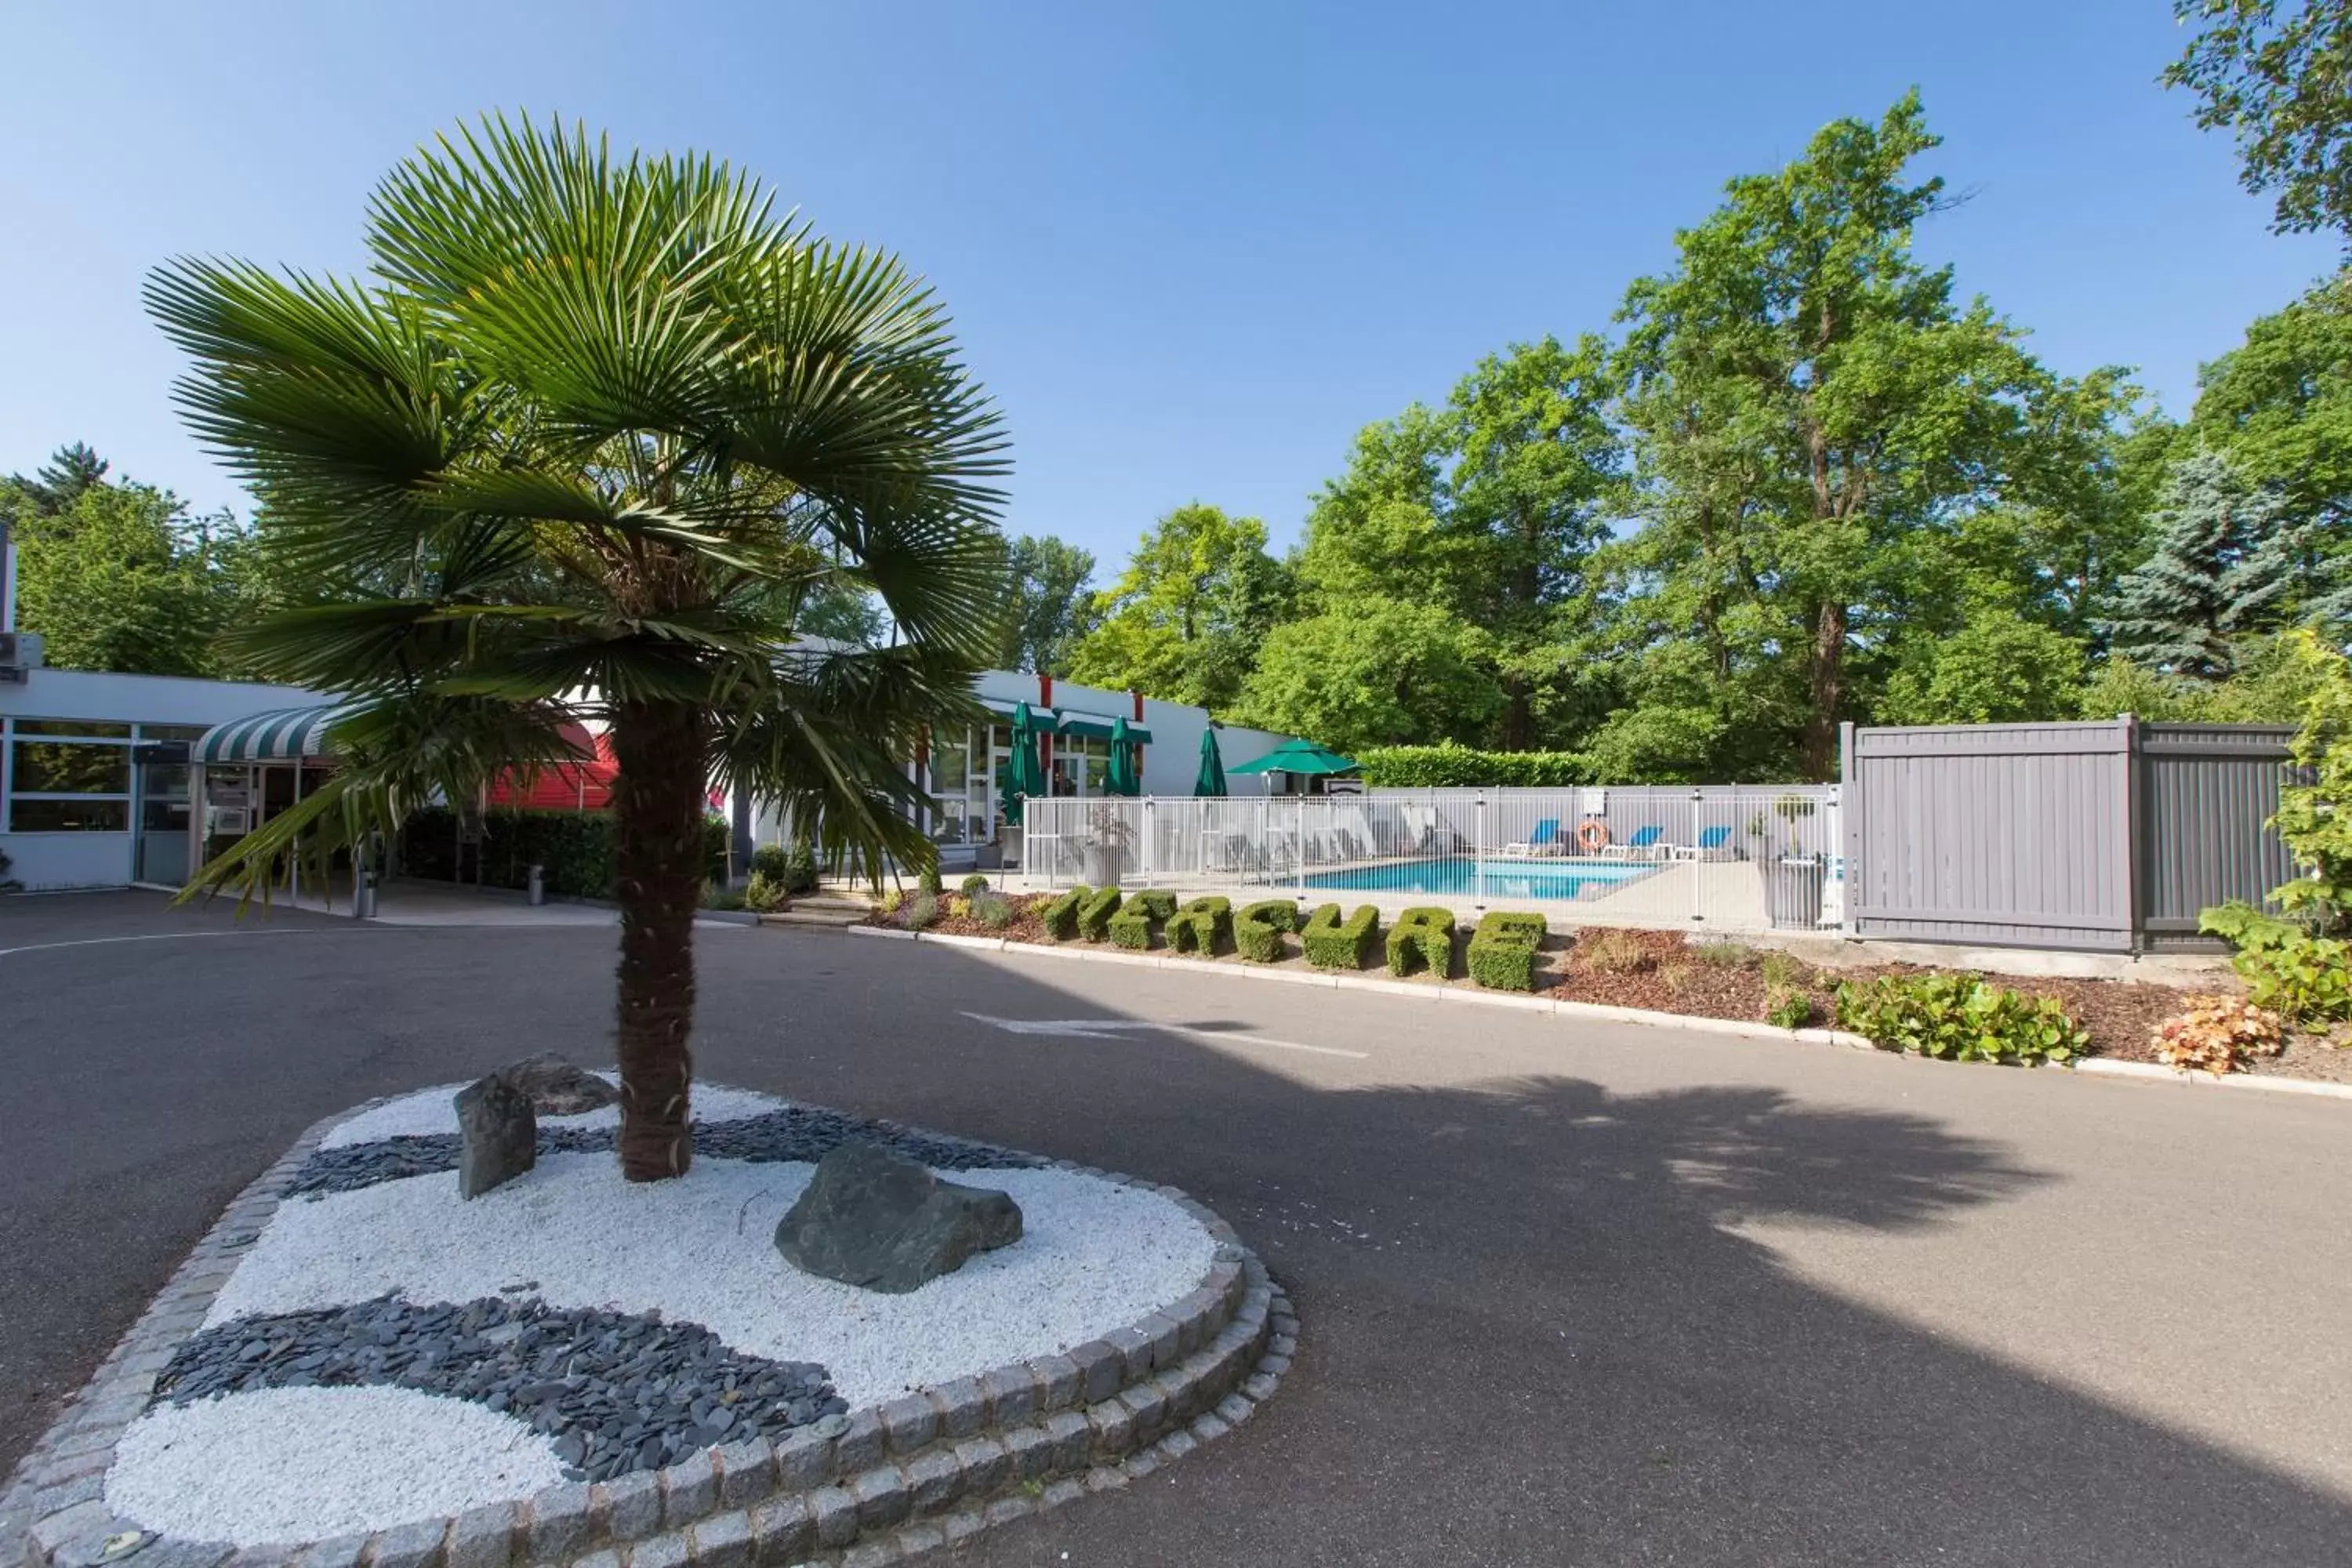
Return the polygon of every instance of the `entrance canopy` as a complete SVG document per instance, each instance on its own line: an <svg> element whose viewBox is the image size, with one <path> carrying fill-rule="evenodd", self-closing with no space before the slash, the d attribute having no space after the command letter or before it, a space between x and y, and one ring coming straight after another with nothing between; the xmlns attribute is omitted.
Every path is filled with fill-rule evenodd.
<svg viewBox="0 0 2352 1568"><path fill-rule="evenodd" d="M326 731L343 712L341 706L331 705L269 710L220 724L208 731L194 749L193 761L201 763L236 763L295 760L328 754Z"/></svg>

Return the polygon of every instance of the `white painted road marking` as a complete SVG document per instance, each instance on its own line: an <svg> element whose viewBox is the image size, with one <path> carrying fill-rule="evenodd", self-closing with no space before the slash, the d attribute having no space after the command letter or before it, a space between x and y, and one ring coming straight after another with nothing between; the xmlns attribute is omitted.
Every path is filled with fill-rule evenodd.
<svg viewBox="0 0 2352 1568"><path fill-rule="evenodd" d="M1273 1038L1245 1032L1203 1029L1142 1020L1108 1019L1011 1020L965 1010L963 1016L992 1026L1008 1033L1040 1035L1064 1037L1106 1039L1118 1038L1122 1031L1155 1031L1182 1035L1201 1039L1265 1047L1359 1060L1369 1059L1369 1053Z"/></svg>

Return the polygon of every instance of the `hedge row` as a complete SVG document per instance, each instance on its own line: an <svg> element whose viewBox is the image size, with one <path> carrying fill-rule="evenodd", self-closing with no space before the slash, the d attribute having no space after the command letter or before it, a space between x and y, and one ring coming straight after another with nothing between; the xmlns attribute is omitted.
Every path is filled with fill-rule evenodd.
<svg viewBox="0 0 2352 1568"><path fill-rule="evenodd" d="M1535 973L1538 948L1549 929L1542 914L1496 910L1482 918L1466 949L1466 964L1469 977L1479 985L1492 989L1532 992L1535 988Z"/></svg>
<svg viewBox="0 0 2352 1568"><path fill-rule="evenodd" d="M559 897L610 898L617 878L617 850L614 816L608 812L573 812L499 807L483 813L483 840L479 847L482 884L509 889L526 889L531 865L542 866L544 890ZM453 882L458 874L457 816L446 807L428 807L413 813L403 828L402 864L404 875ZM724 819L709 816L704 822L705 879L721 879L727 875L730 831Z"/></svg>
<svg viewBox="0 0 2352 1568"><path fill-rule="evenodd" d="M1109 920L1108 932L1112 944L1134 951L1148 951L1154 924L1166 922L1176 911L1179 901L1173 893L1146 889L1128 899L1119 911Z"/></svg>
<svg viewBox="0 0 2352 1568"><path fill-rule="evenodd" d="M1166 924L1165 931L1170 948L1176 952L1199 952L1204 956L1213 956L1233 942L1234 923L1230 899L1220 896L1209 896L1196 899L1184 905Z"/></svg>
<svg viewBox="0 0 2352 1568"><path fill-rule="evenodd" d="M1314 910L1301 928L1301 942L1307 962L1315 967L1348 971L1360 970L1379 930L1377 907L1362 904L1343 921L1339 903L1326 903Z"/></svg>
<svg viewBox="0 0 2352 1568"><path fill-rule="evenodd" d="M1354 753L1368 787L1570 787L1594 783L1592 772L1580 753L1562 752L1493 752L1450 744L1368 748Z"/></svg>
<svg viewBox="0 0 2352 1568"><path fill-rule="evenodd" d="M1233 931L1235 945L1244 958L1261 963L1277 963L1284 955L1283 936L1296 928L1299 911L1296 903L1288 900L1267 900L1247 905L1234 917Z"/></svg>
<svg viewBox="0 0 2352 1568"><path fill-rule="evenodd" d="M1406 909L1388 933L1386 953L1387 966L1391 975L1405 976L1418 967L1425 967L1442 979L1450 977L1454 918L1452 910L1432 907L1417 907Z"/></svg>

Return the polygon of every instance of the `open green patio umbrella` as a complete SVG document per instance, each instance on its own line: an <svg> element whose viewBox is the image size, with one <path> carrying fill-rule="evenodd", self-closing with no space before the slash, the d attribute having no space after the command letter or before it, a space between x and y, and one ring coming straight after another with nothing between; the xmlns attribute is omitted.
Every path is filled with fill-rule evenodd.
<svg viewBox="0 0 2352 1568"><path fill-rule="evenodd" d="M1194 791L1195 797L1226 797L1229 793L1214 728L1204 729Z"/></svg>
<svg viewBox="0 0 2352 1568"><path fill-rule="evenodd" d="M1109 755L1105 782L1106 792L1111 795L1136 796L1140 795L1140 783L1136 763L1136 743L1131 739L1129 721L1122 715L1113 719L1109 739Z"/></svg>
<svg viewBox="0 0 2352 1568"><path fill-rule="evenodd" d="M1010 826L1023 824L1024 796L1043 796L1045 793L1043 766L1039 754L1037 724L1026 701L1016 703L1011 721L1011 755L1007 765L1001 771L1000 781L1003 787L1002 804L1004 819Z"/></svg>
<svg viewBox="0 0 2352 1568"><path fill-rule="evenodd" d="M1274 752L1247 763L1236 765L1229 771L1236 774L1254 774L1278 771L1297 774L1334 774L1356 772L1359 766L1355 762L1310 742L1295 738Z"/></svg>

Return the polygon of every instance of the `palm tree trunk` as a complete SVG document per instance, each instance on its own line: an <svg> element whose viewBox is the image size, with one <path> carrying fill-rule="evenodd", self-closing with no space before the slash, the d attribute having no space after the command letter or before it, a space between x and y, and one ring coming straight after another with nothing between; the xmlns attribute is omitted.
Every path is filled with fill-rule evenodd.
<svg viewBox="0 0 2352 1568"><path fill-rule="evenodd" d="M700 714L689 705L649 702L618 706L612 734L618 773L614 789L622 935L618 981L617 1054L622 1080L620 1156L624 1176L632 1181L659 1180L685 1173L692 1159L688 1106L692 1065L688 1047L695 989L691 933L703 882L703 812L706 788Z"/></svg>

